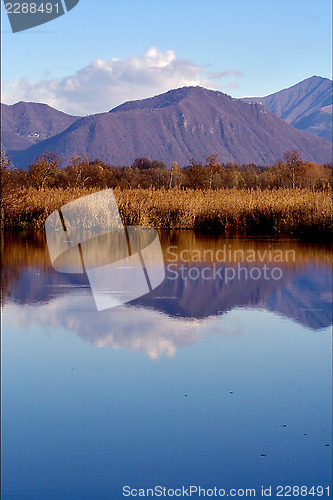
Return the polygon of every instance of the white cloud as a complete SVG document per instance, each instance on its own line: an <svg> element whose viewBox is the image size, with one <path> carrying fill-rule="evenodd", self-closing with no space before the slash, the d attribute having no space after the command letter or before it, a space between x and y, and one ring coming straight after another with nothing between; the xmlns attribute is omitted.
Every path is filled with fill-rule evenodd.
<svg viewBox="0 0 333 500"><path fill-rule="evenodd" d="M12 104L21 100L46 103L55 108L75 115L84 115L107 111L128 100L141 99L162 93L171 89L184 86L199 85L218 90L218 84L214 80L217 74L205 75L201 67L192 61L176 57L174 51L170 50L163 52L156 47L151 47L148 51L140 55L122 59L98 60L94 61L74 74L61 79L47 79L35 82L24 79L4 83L2 98L5 103ZM219 77L226 76L238 76L235 71L226 71L218 75Z"/></svg>
<svg viewBox="0 0 333 500"><path fill-rule="evenodd" d="M186 348L199 342L207 335L221 335L230 336L243 334L244 331L239 319L237 310L220 317L212 316L206 319L195 320L178 317L173 318L164 313L152 309L129 306L122 306L100 312L96 312L96 307L90 292L72 292L56 298L40 307L10 303L6 305L5 316L11 325L22 328L27 332L30 327L35 330L40 328L48 334L61 327L80 336L83 340L92 344L99 348L127 349L143 352L152 359L157 359L163 356L174 356L177 350Z"/></svg>

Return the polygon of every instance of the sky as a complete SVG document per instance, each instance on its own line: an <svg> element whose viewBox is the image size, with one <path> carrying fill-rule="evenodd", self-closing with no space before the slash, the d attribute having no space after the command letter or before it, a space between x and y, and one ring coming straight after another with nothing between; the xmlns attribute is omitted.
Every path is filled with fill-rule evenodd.
<svg viewBox="0 0 333 500"><path fill-rule="evenodd" d="M38 27L13 34L2 2L2 102L12 104L21 100L46 103L69 114L82 115L104 112L126 101L153 96L171 89L191 85L199 85L224 92L234 97L263 96L293 85L313 75L332 78L331 55L331 0L80 0L77 6L63 16Z"/></svg>

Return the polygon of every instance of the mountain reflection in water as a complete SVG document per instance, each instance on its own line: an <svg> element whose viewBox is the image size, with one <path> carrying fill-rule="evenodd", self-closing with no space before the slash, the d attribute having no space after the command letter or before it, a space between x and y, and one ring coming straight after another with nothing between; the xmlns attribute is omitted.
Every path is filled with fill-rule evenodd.
<svg viewBox="0 0 333 500"><path fill-rule="evenodd" d="M14 320L22 326L37 322L45 327L59 325L77 333L86 340L98 346L125 347L146 352L151 358L157 358L164 354L173 355L176 349L196 343L201 339L203 331L216 331L216 322L221 315L238 308L265 310L293 320L315 331L332 325L332 249L331 245L306 243L291 239L217 238L199 235L192 231L176 231L160 235L166 269L166 278L160 286L148 294L123 306L101 312L96 311L86 275L57 273L51 266L43 233L25 234L5 233L2 260L3 269L2 292L4 307L15 308ZM230 327L232 331L219 331L220 334L238 334L237 328ZM91 248L91 258L98 253L98 248Z"/></svg>

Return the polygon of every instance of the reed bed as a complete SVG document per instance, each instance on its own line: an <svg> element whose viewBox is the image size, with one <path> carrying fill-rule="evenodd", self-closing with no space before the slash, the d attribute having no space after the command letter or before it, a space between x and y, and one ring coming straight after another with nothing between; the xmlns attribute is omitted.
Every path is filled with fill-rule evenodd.
<svg viewBox="0 0 333 500"><path fill-rule="evenodd" d="M203 190L159 189L133 189L123 190L116 188L114 192L122 219L125 225L139 225L169 229L197 229L209 232L243 232L249 234L287 234L291 235L322 234L330 235L333 231L332 202L332 192L314 191L304 189L249 190L235 189ZM100 190L90 188L44 189L30 188L3 191L1 207L1 228L42 228L48 215L65 203Z"/></svg>

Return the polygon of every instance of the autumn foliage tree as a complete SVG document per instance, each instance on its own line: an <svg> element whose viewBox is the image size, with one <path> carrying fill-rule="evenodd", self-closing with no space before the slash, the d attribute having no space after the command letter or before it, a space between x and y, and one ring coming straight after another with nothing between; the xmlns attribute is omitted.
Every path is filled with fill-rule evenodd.
<svg viewBox="0 0 333 500"><path fill-rule="evenodd" d="M253 164L221 163L215 154L207 156L204 164L192 159L187 167L181 167L175 160L169 168L164 162L143 157L137 158L131 166L118 167L109 165L98 159L92 161L87 157L76 156L72 158L69 165L64 168L60 168L60 160L57 154L46 153L36 158L35 162L29 165L29 172L13 168L5 155L1 154L1 173L3 189L32 186L38 189L51 188L96 188L101 189L110 188L133 189L138 188L173 189L171 188L200 190L233 189L277 189L281 188L308 189L314 191L332 189L332 166L301 161L298 151L285 152L284 161L278 161L273 166L260 167Z"/></svg>
<svg viewBox="0 0 333 500"><path fill-rule="evenodd" d="M144 157L140 157L140 158L135 159L132 165L132 168L135 169L137 169L136 168L140 170L149 169L151 168L151 160L148 158Z"/></svg>
<svg viewBox="0 0 333 500"><path fill-rule="evenodd" d="M52 154L49 152L43 154L36 158L36 162L29 165L29 178L33 186L39 188L37 189L42 189L46 187L52 187L56 183L56 179L59 174L59 170L58 167L60 163L60 160L57 154Z"/></svg>

